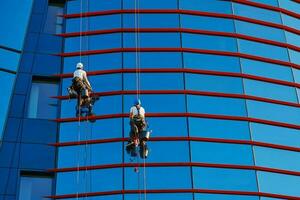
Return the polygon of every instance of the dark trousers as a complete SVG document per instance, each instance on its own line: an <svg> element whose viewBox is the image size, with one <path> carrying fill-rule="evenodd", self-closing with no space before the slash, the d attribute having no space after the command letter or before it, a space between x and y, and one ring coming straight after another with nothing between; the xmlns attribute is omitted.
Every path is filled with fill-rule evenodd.
<svg viewBox="0 0 300 200"><path fill-rule="evenodd" d="M136 136L140 137L139 133L140 134L146 127L146 124L145 119L136 119L134 118L130 120L130 124L131 128L130 133L130 140L131 140Z"/></svg>

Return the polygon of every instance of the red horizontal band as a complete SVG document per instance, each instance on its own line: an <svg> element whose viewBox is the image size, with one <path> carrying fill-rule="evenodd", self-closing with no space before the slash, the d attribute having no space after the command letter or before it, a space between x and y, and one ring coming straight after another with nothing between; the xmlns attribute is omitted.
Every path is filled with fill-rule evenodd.
<svg viewBox="0 0 300 200"><path fill-rule="evenodd" d="M283 13L290 16L297 18L300 18L300 14L293 12L283 8L273 6L260 3L251 1L239 0L232 0L230 1L234 2L247 5L256 7L265 9L274 11Z"/></svg>
<svg viewBox="0 0 300 200"><path fill-rule="evenodd" d="M200 30L181 28L139 28L138 31L140 33L144 33L171 32L179 32L183 33L200 34L219 36L231 37L248 40L277 46L292 49L296 51L300 51L300 47L293 45L275 41L259 38L245 35L236 33L223 32ZM116 28L118 29L102 30L91 31L81 32L83 33L78 32L59 34L59 36L66 37L77 37L81 35L85 36L94 35L106 34L117 33L133 33L137 31L137 29L133 28Z"/></svg>
<svg viewBox="0 0 300 200"><path fill-rule="evenodd" d="M250 18L241 16L237 16L232 14L228 14L214 13L198 11L186 10L182 10L170 9L166 10L156 9L158 10L150 9L140 9L142 10L138 10L139 14L185 14L190 15L203 16L221 18L230 19L234 19L251 23L258 24L271 27L282 29L296 34L300 34L300 30L283 25L264 21ZM103 15L124 14L133 14L137 12L133 9L131 10L112 10L102 11L92 12L82 13L82 17L103 16ZM64 15L65 18L77 18L81 17L81 14L67 14L69 15Z"/></svg>
<svg viewBox="0 0 300 200"><path fill-rule="evenodd" d="M186 73L199 74L212 75L221 76L232 77L245 78L255 80L272 83L282 85L300 88L300 84L292 82L275 79L258 76L248 74L231 72L225 72L206 70L195 69L185 68L141 68L140 70L139 68L139 73ZM102 70L86 72L89 76L100 75L112 74L119 73L136 73L136 69L134 68L121 68L123 69ZM69 73L67 74L60 74L54 75L61 78L69 78L73 77L73 74Z"/></svg>
<svg viewBox="0 0 300 200"><path fill-rule="evenodd" d="M191 53L210 54L214 55L231 56L238 57L255 60L270 63L291 67L298 69L300 69L300 65L289 62L278 60L247 54L236 52L219 51L215 50L198 49L188 48L139 48L138 51L141 52L186 52ZM73 52L56 54L59 56L66 57L79 56L80 54L83 56L88 55L103 54L112 53L131 52L135 52L138 50L135 48L114 48L114 49L92 50L80 52Z"/></svg>
<svg viewBox="0 0 300 200"><path fill-rule="evenodd" d="M147 113L146 117L191 117L200 118L219 119L230 120L245 121L259 123L277 126L290 128L295 129L300 129L300 125L291 124L280 122L255 118L239 116L216 115L212 114L189 113ZM129 117L129 113L125 113L121 114L114 114L100 115L92 117L89 117L89 119L96 120L107 119L116 118L120 118ZM61 118L55 119L55 121L60 123L67 122L78 122L79 120L88 120L88 118L86 117L82 117L79 119L78 117L75 117L71 118Z"/></svg>
<svg viewBox="0 0 300 200"><path fill-rule="evenodd" d="M235 144L240 144L251 145L270 148L285 150L297 152L300 152L300 148L296 147L287 146L281 145L255 141L243 140L226 139L220 138L213 138L193 137L153 137L149 139L151 140L149 141L187 141L208 142L224 143ZM50 144L51 146L60 147L74 146L83 145L102 144L104 143L123 142L127 141L127 138L109 138L111 139L106 139L90 140L84 141L66 142Z"/></svg>
<svg viewBox="0 0 300 200"><path fill-rule="evenodd" d="M217 92L198 91L188 90L142 90L138 92L141 94L178 94L195 95L214 96L214 97L235 98L252 100L270 103L278 104L288 106L296 107L300 108L300 104L296 103L289 102L260 97L248 95L240 94L223 93ZM126 91L122 90L124 91L101 92L95 92L96 95L101 96L124 95L132 95L137 94L137 90L132 90ZM56 98L63 100L66 100L70 98L67 96L57 96Z"/></svg>
<svg viewBox="0 0 300 200"><path fill-rule="evenodd" d="M240 191L219 190L197 189L161 189L153 190L147 189L149 190L121 190L98 192L85 193L75 194L57 195L55 196L48 196L48 198L57 199L71 198L82 197L101 196L108 195L112 195L133 194L144 194L145 192L148 194L171 193L201 193L214 194L235 195L256 196L268 197L292 200L300 200L300 197L289 196L285 195L276 194L260 192Z"/></svg>

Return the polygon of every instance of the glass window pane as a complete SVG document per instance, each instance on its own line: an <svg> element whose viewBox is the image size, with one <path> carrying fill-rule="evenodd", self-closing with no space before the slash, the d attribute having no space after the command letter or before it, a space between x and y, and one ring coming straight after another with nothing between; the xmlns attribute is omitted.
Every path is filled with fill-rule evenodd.
<svg viewBox="0 0 300 200"><path fill-rule="evenodd" d="M299 176L286 175L277 173L263 172L257 172L258 179L260 191L263 192L277 194L293 196L298 197L300 196L299 186L300 184L300 180Z"/></svg>
<svg viewBox="0 0 300 200"><path fill-rule="evenodd" d="M249 117L251 117L268 120L293 124L295 124L299 125L300 123L300 117L299 119L300 113L300 109L296 107L292 107L283 105L268 103L249 100L247 100L247 105L248 113ZM283 116L282 113L286 113ZM263 110L264 112L261 111Z"/></svg>
<svg viewBox="0 0 300 200"><path fill-rule="evenodd" d="M248 79L244 79L244 84L245 94L272 99L284 101L297 103L298 102L295 88L293 87L276 84L265 82L252 80Z"/></svg>
<svg viewBox="0 0 300 200"><path fill-rule="evenodd" d="M293 82L293 77L291 68L284 66L276 64L269 63L258 61L247 59L243 59L242 57L241 62L241 64L243 73L259 76L271 78L281 80Z"/></svg>
<svg viewBox="0 0 300 200"><path fill-rule="evenodd" d="M53 34L58 34L62 33L62 26L63 28L62 17L60 16L58 16L63 14L64 5L62 4L53 4L49 3L47 13L46 21L43 27L44 27L43 31L44 33Z"/></svg>
<svg viewBox="0 0 300 200"><path fill-rule="evenodd" d="M183 33L182 36L182 46L186 48L196 48L208 50L216 50L225 51L236 52L237 50L237 45L236 40L235 38L216 36L193 34Z"/></svg>
<svg viewBox="0 0 300 200"><path fill-rule="evenodd" d="M273 11L256 7L237 3L233 3L234 14L241 16L242 16L259 20L281 24L281 20L280 13L278 12Z"/></svg>
<svg viewBox="0 0 300 200"><path fill-rule="evenodd" d="M230 56L209 55L207 54L186 53L185 53L183 53L184 67L186 68L199 69L216 71L233 72L240 72L240 63L239 58Z"/></svg>
<svg viewBox="0 0 300 200"><path fill-rule="evenodd" d="M21 176L20 183L20 185L19 200L39 200L44 198L42 197L48 196L52 194L52 178L42 177L33 177Z"/></svg>
<svg viewBox="0 0 300 200"><path fill-rule="evenodd" d="M57 96L58 94L58 83L54 81L38 80L33 80L31 88L30 96L27 115L30 118L53 119L56 118L57 114L57 99L50 97Z"/></svg>
<svg viewBox="0 0 300 200"><path fill-rule="evenodd" d="M221 76L204 75L200 74L186 74L185 78L186 82L186 89L191 90L207 91L225 93L229 93L242 94L243 92L242 78L237 78Z"/></svg>
<svg viewBox="0 0 300 200"><path fill-rule="evenodd" d="M229 120L207 119L203 118L189 118L189 130L190 136L195 137L217 138L229 139L248 140L250 139L250 136L248 122L237 121Z"/></svg>
<svg viewBox="0 0 300 200"><path fill-rule="evenodd" d="M191 142L191 146L192 162L208 163L223 164L249 165L254 165L253 161L252 148L250 145L230 144L223 143L201 142ZM235 152L239 152L239 154L234 156Z"/></svg>
<svg viewBox="0 0 300 200"><path fill-rule="evenodd" d="M300 24L299 26L300 21L299 19L288 15L282 13L281 15L282 17L283 24L289 27L291 27L299 30L300 28Z"/></svg>
<svg viewBox="0 0 300 200"><path fill-rule="evenodd" d="M285 61L289 61L289 58L287 49L282 47L279 47L271 45L260 43L246 40L238 39L239 47L239 51L242 53L244 53L252 55L264 57L272 59Z"/></svg>
<svg viewBox="0 0 300 200"><path fill-rule="evenodd" d="M179 9L188 10L193 10L209 12L220 13L226 13L231 14L232 12L231 6L231 2L229 1L209 0L180 0L179 3Z"/></svg>
<svg viewBox="0 0 300 200"><path fill-rule="evenodd" d="M188 102L188 112L195 113L196 113L223 115L244 116L246 116L246 113L245 100L239 99L227 98L217 97L203 96L189 95L187 96Z"/></svg>
<svg viewBox="0 0 300 200"><path fill-rule="evenodd" d="M298 2L291 0L278 0L279 4L280 7L294 12L299 13L300 8L300 4Z"/></svg>
<svg viewBox="0 0 300 200"><path fill-rule="evenodd" d="M180 17L181 23L181 27L184 28L196 29L203 30L219 31L224 32L235 32L234 23L232 19L227 19L210 17L202 16L190 15L182 14Z"/></svg>
<svg viewBox="0 0 300 200"><path fill-rule="evenodd" d="M288 44L291 44L299 47L300 45L300 36L297 34L286 31L285 30L286 39Z"/></svg>
<svg viewBox="0 0 300 200"><path fill-rule="evenodd" d="M177 14L139 14L139 19L138 17L139 23L139 28L175 28L179 27L179 15ZM132 28L136 27L136 18L134 14L124 14L123 17L123 27L126 28ZM156 22L159 21L159 23Z"/></svg>
<svg viewBox="0 0 300 200"><path fill-rule="evenodd" d="M0 48L0 58L1 68L8 69L8 70L17 71L18 66L20 57L20 54L15 52L10 51Z"/></svg>
<svg viewBox="0 0 300 200"><path fill-rule="evenodd" d="M146 196L147 200L154 200L163 199L168 200L166 199L179 200L193 200L193 194L185 193L161 193L155 194L147 193ZM126 194L124 200L135 200L140 198L140 195L138 194ZM141 196L144 197L144 195Z"/></svg>
<svg viewBox="0 0 300 200"><path fill-rule="evenodd" d="M300 53L296 51L292 50L289 49L288 52L289 50L290 61L293 63L300 65Z"/></svg>
<svg viewBox="0 0 300 200"><path fill-rule="evenodd" d="M195 194L195 199L199 200L203 199L208 200L260 200L262 199L256 196L237 195L230 195L214 194Z"/></svg>
<svg viewBox="0 0 300 200"><path fill-rule="evenodd" d="M300 147L300 130L282 127L263 124L255 123L250 122L251 131L252 139L255 141L257 141L269 143L289 146Z"/></svg>
<svg viewBox="0 0 300 200"><path fill-rule="evenodd" d="M138 6L141 9L177 9L177 0L166 0L162 1L158 0L150 0L152 1L146 0L140 0ZM123 9L134 9L137 5L134 0L123 0Z"/></svg>
<svg viewBox="0 0 300 200"><path fill-rule="evenodd" d="M260 3L273 6L278 7L278 0L251 0L254 2Z"/></svg>
<svg viewBox="0 0 300 200"><path fill-rule="evenodd" d="M226 190L247 191L257 191L256 175L254 171L247 170L229 169L215 168L211 168L193 167L193 173L194 187L200 189Z"/></svg>
<svg viewBox="0 0 300 200"><path fill-rule="evenodd" d="M121 0L99 1L101 2L95 1L82 1L82 7L80 6L81 4L81 0L75 0L71 1L68 1L67 4L67 13L69 14L80 13L81 7L84 12L89 11L89 12L98 11L110 10L121 9ZM88 8L90 9L87 9Z"/></svg>

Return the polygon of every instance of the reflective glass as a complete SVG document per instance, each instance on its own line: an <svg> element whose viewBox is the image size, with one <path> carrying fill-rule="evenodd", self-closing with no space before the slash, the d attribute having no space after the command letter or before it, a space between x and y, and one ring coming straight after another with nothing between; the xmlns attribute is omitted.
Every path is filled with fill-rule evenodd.
<svg viewBox="0 0 300 200"><path fill-rule="evenodd" d="M249 79L244 79L244 84L245 94L272 99L284 101L297 103L298 102L295 88L293 87L276 84L260 81L253 80Z"/></svg>
<svg viewBox="0 0 300 200"><path fill-rule="evenodd" d="M286 170L295 171L300 171L300 161L299 152L290 151L264 147L254 146L253 149L255 156L255 161L256 165L260 166Z"/></svg>
<svg viewBox="0 0 300 200"><path fill-rule="evenodd" d="M100 54L87 56L83 56L81 60L81 62L84 64L86 72L100 70L114 69L118 69L122 68L122 54L120 53L110 53L108 54ZM75 56L77 57L68 57L64 58L64 68L63 72L66 73L72 73L74 72L76 68L76 64L80 61L80 56Z"/></svg>
<svg viewBox="0 0 300 200"><path fill-rule="evenodd" d="M9 105L11 97L15 79L15 74L5 73L7 72L0 71L0 79L2 83L1 87L1 91L2 95L0 97L0 105L3 105L1 106L0 107L0 142L2 139L2 135L4 130L6 118L7 118L7 113L9 108L8 104Z"/></svg>
<svg viewBox="0 0 300 200"><path fill-rule="evenodd" d="M23 0L21 5L19 0L11 0L7 1L3 0L5 1L1 1L0 13L1 13L0 23L2 28L1 27L0 36L0 45L7 46L15 49L22 50L24 38L25 38L27 27L30 17L32 4L32 0Z"/></svg>
<svg viewBox="0 0 300 200"><path fill-rule="evenodd" d="M216 71L233 72L240 72L240 65L239 58L236 57L226 56L213 55L205 54L187 53L183 53L184 67L187 68L197 69L208 70Z"/></svg>
<svg viewBox="0 0 300 200"><path fill-rule="evenodd" d="M181 73L142 73L138 76L137 74L133 74L129 73L131 74L124 74L124 90L136 90L137 88L137 78L139 78L139 82L140 89L143 90L180 90L184 89L183 78L183 74Z"/></svg>
<svg viewBox="0 0 300 200"><path fill-rule="evenodd" d="M1 68L8 69L8 70L17 71L18 66L20 57L20 54L15 52L10 51L0 48L0 58Z"/></svg>
<svg viewBox="0 0 300 200"><path fill-rule="evenodd" d="M293 63L300 65L300 53L298 51L290 50L289 48L288 52L289 50L290 61Z"/></svg>
<svg viewBox="0 0 300 200"><path fill-rule="evenodd" d="M194 187L198 189L202 189L225 190L248 191L257 191L256 175L255 171L245 170L233 169L211 168L193 167L193 173Z"/></svg>
<svg viewBox="0 0 300 200"><path fill-rule="evenodd" d="M123 147L121 141L116 143L108 143L88 145L80 145L74 146L60 147L58 153L58 168L72 167L83 166L89 166L109 164L118 163L122 163L122 155ZM107 152L115 156L107 156ZM75 134L77 133L72 133Z"/></svg>
<svg viewBox="0 0 300 200"><path fill-rule="evenodd" d="M264 38L264 39L276 41L285 43L286 42L284 32L282 29L275 28L257 24L253 23L246 22L238 20L235 20L235 22L236 32L242 34L259 38Z"/></svg>
<svg viewBox="0 0 300 200"><path fill-rule="evenodd" d="M300 30L300 24L299 26L300 21L299 19L288 15L282 13L281 15L282 17L283 24L289 27L290 27Z"/></svg>
<svg viewBox="0 0 300 200"><path fill-rule="evenodd" d="M222 76L203 75L201 74L186 74L185 78L186 82L186 89L190 90L209 91L214 92L229 93L233 93L242 94L243 92L242 79L238 78Z"/></svg>
<svg viewBox="0 0 300 200"><path fill-rule="evenodd" d="M152 1L144 0L139 0L138 5L135 0L123 0L123 9L133 9L136 7L140 8L141 9L177 9L177 0L166 0L162 1L158 0L150 0Z"/></svg>
<svg viewBox="0 0 300 200"><path fill-rule="evenodd" d="M104 196L99 196L91 197L93 196L88 197L76 198L78 197L74 198L66 198L66 199L64 198L60 200L123 200L123 195L106 195Z"/></svg>
<svg viewBox="0 0 300 200"><path fill-rule="evenodd" d="M180 34L178 33L139 33L138 35L135 33L124 33L123 36L123 47L128 48L135 48L138 44L140 48L161 48L165 47L172 48L176 48L180 47Z"/></svg>
<svg viewBox="0 0 300 200"><path fill-rule="evenodd" d="M297 34L286 31L285 30L286 39L288 44L291 44L296 46L300 46L300 36Z"/></svg>
<svg viewBox="0 0 300 200"><path fill-rule="evenodd" d="M19 197L18 200L39 200L44 198L44 197L52 194L52 178L44 177L39 177L21 176L20 181Z"/></svg>
<svg viewBox="0 0 300 200"><path fill-rule="evenodd" d="M230 195L214 194L195 194L195 200L203 200L201 199L210 200L262 200L259 197L255 196L238 195Z"/></svg>
<svg viewBox="0 0 300 200"><path fill-rule="evenodd" d="M252 55L259 56L267 58L275 59L276 60L289 61L289 59L288 52L286 48L274 46L272 45L255 42L246 40L238 39L239 47L239 51L242 53L244 53Z"/></svg>
<svg viewBox="0 0 300 200"><path fill-rule="evenodd" d="M210 12L217 13L225 13L232 14L231 3L232 2L228 1L210 0L179 0L179 9L186 10L193 10Z"/></svg>
<svg viewBox="0 0 300 200"><path fill-rule="evenodd" d="M281 80L293 82L293 77L291 68L284 66L281 65L264 62L247 59L241 58L241 60L242 72L246 74L250 74L252 75L266 77Z"/></svg>
<svg viewBox="0 0 300 200"><path fill-rule="evenodd" d="M57 96L59 87L57 83L52 81L34 80L33 80L31 88L30 97L28 105L28 109L27 116L30 118L51 119L52 119L56 118L57 114L57 99L52 98L50 97Z"/></svg>
<svg viewBox="0 0 300 200"><path fill-rule="evenodd" d="M258 171L257 174L260 191L263 192L277 194L293 196L298 197L300 196L299 186L300 184L300 180L299 176L295 176L282 174L277 173L263 172Z"/></svg>
<svg viewBox="0 0 300 200"><path fill-rule="evenodd" d="M121 0L117 0L103 1L100 2L91 0L87 1L82 1L82 7L80 6L81 2L81 0L74 0L72 1L68 1L67 5L67 13L69 14L80 13L81 8L83 12L89 11L91 12L96 11L113 10L117 9L121 9ZM87 9L88 8L90 9Z"/></svg>
<svg viewBox="0 0 300 200"><path fill-rule="evenodd" d="M191 188L191 176L190 171L191 173L190 167L148 167L146 168L147 178L147 189L174 189ZM138 184L137 180L139 175L144 173L142 168L139 169L140 172L138 173L134 172L133 168L126 168L125 171L125 189L128 190L134 189L138 189ZM144 178L141 178L141 182L143 182Z"/></svg>
<svg viewBox="0 0 300 200"><path fill-rule="evenodd" d="M83 171L75 172L77 171L69 172L57 173L56 192L57 195L80 193L92 192L96 192L116 190L120 190L122 187L122 173L122 168L118 168L114 169L110 169L94 170Z"/></svg>
<svg viewBox="0 0 300 200"><path fill-rule="evenodd" d="M300 130L282 127L263 124L255 123L250 122L251 133L253 141L257 141L275 144L290 146L300 147Z"/></svg>
<svg viewBox="0 0 300 200"><path fill-rule="evenodd" d="M294 80L296 83L300 83L300 70L298 69L293 69Z"/></svg>
<svg viewBox="0 0 300 200"><path fill-rule="evenodd" d="M121 28L121 15L105 15L103 16L99 16L84 18L83 17L81 22L80 19L81 18L76 18L66 19L66 33L73 32L80 32L80 24L82 24L81 26L81 30L83 31L102 30L117 28Z"/></svg>
<svg viewBox="0 0 300 200"><path fill-rule="evenodd" d="M81 123L79 127L78 122L74 122L62 123L60 124L60 128L59 141L62 142L69 142L76 141L101 139L112 138L118 138L122 137L122 127L123 123L121 118L118 118L114 119L106 119L98 120L94 123L92 124L87 122L85 123ZM79 129L82 134L78 134ZM97 130L101 130L102 131L97 131Z"/></svg>
<svg viewBox="0 0 300 200"><path fill-rule="evenodd" d="M63 13L63 6L58 4L56 5L50 4L48 7L46 21L43 27L43 31L44 33L53 34L58 34L62 33L63 19L60 15L64 14Z"/></svg>
<svg viewBox="0 0 300 200"><path fill-rule="evenodd" d="M139 14L138 20L139 22L138 24L139 28L175 28L179 27L179 15L177 14ZM124 14L123 17L123 27L126 28L135 28L136 26L136 21L137 19L135 15L133 14ZM159 23L156 22L159 21Z"/></svg>
<svg viewBox="0 0 300 200"><path fill-rule="evenodd" d="M297 13L299 13L300 8L300 4L298 2L291 0L278 0L279 4L280 7L291 11Z"/></svg>
<svg viewBox="0 0 300 200"><path fill-rule="evenodd" d="M192 162L208 163L223 164L249 165L254 165L253 161L252 148L250 145L230 144L223 143L201 142L191 142L191 146ZM239 152L239 154L235 155L236 152Z"/></svg>
<svg viewBox="0 0 300 200"><path fill-rule="evenodd" d="M146 116L147 116L147 112L152 113L156 113L173 112L171 113L178 112L185 112L185 96L183 95L179 95L175 94L175 95L171 94L165 95L150 95L146 94L148 95L141 95L140 98L142 102L143 107L144 107L146 112ZM124 98L124 105L123 103L124 108L128 108L128 112L126 109L124 112L129 113L130 108L133 104L134 100L136 99L136 95L125 95Z"/></svg>
<svg viewBox="0 0 300 200"><path fill-rule="evenodd" d="M141 68L181 68L182 66L182 57L181 53L173 52L143 52L138 54L140 60L140 64L139 62ZM135 68L136 66L136 53L132 52L133 53L124 53L124 61L123 59L124 68Z"/></svg>
<svg viewBox="0 0 300 200"><path fill-rule="evenodd" d="M246 116L246 111L245 100L240 99L228 98L217 97L203 96L189 95L187 96L188 102L188 112L193 113L214 114L219 115L242 116Z"/></svg>
<svg viewBox="0 0 300 200"><path fill-rule="evenodd" d="M209 17L203 16L189 15L183 14L180 16L181 26L183 28L195 29L204 30L216 31L229 32L235 32L234 23L232 19L228 19Z"/></svg>
<svg viewBox="0 0 300 200"><path fill-rule="evenodd" d="M196 48L210 50L216 50L225 51L236 52L237 50L237 45L236 40L235 38L216 36L202 35L198 34L194 34L182 33L182 46L186 48Z"/></svg>
<svg viewBox="0 0 300 200"><path fill-rule="evenodd" d="M293 124L300 124L300 117L299 119L300 114L300 110L299 108L282 105L277 104L267 103L249 100L247 100L247 105L248 113L249 117L252 117L262 119L275 121L288 123ZM282 113L286 113L283 116ZM263 110L264 112L261 111Z"/></svg>
<svg viewBox="0 0 300 200"><path fill-rule="evenodd" d="M251 1L259 3L273 6L278 7L278 0L253 0ZM282 0L285 1L287 0Z"/></svg>
<svg viewBox="0 0 300 200"><path fill-rule="evenodd" d="M246 5L237 3L233 3L233 7L234 13L235 14L239 16L243 16L249 18L251 18L259 20L281 24L281 20L280 13L278 12L265 9Z"/></svg>
<svg viewBox="0 0 300 200"><path fill-rule="evenodd" d="M156 200L161 199L170 200L168 199L177 200L193 200L193 194L185 193L161 193L155 194L147 193L146 196L147 200ZM124 200L135 200L140 198L140 195L138 194L126 194ZM142 198L144 198L144 195L142 195Z"/></svg>
<svg viewBox="0 0 300 200"><path fill-rule="evenodd" d="M215 138L232 139L245 140L249 140L250 136L248 122L239 121L227 120L210 119L200 118L189 118L189 132L191 137L198 137Z"/></svg>

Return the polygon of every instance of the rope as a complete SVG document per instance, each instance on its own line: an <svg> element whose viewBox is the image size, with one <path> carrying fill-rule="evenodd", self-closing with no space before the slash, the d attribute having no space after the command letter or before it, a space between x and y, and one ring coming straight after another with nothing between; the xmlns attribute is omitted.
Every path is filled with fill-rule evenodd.
<svg viewBox="0 0 300 200"><path fill-rule="evenodd" d="M146 178L146 158L144 158L143 165L143 180L144 180L143 184L144 188L144 200L147 200L147 196L145 195L147 195L147 191ZM145 144L143 148L144 152L145 152L146 148L145 149Z"/></svg>
<svg viewBox="0 0 300 200"><path fill-rule="evenodd" d="M135 61L136 67L135 65L136 71L136 89L137 93L136 94L136 98L139 99L140 97L140 91L141 87L140 80L140 30L139 25L140 21L139 16L139 0L135 0L134 3L135 23L135 57Z"/></svg>
<svg viewBox="0 0 300 200"><path fill-rule="evenodd" d="M80 57L79 59L81 63L82 61L82 26L83 10L83 4L82 0L80 0L80 29L79 44L79 48Z"/></svg>

